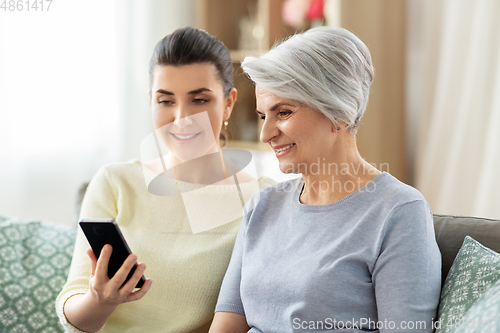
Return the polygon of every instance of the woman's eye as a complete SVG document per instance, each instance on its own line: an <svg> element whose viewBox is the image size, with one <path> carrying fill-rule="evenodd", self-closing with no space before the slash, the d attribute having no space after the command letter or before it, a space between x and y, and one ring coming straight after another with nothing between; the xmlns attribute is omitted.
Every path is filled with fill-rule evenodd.
<svg viewBox="0 0 500 333"><path fill-rule="evenodd" d="M192 101L196 104L204 104L208 102L208 100L204 99L195 99Z"/></svg>
<svg viewBox="0 0 500 333"><path fill-rule="evenodd" d="M166 106L172 105L173 103L172 101L166 100L162 100L158 102L160 104Z"/></svg>
<svg viewBox="0 0 500 333"><path fill-rule="evenodd" d="M265 116L263 115L262 115L258 117L262 120L265 120Z"/></svg>
<svg viewBox="0 0 500 333"><path fill-rule="evenodd" d="M281 117L285 117L290 115L292 112L290 111L280 111L279 114Z"/></svg>

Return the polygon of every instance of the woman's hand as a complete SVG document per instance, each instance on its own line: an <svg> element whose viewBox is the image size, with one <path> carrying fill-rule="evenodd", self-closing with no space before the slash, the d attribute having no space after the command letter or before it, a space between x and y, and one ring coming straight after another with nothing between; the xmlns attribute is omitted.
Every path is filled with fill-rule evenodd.
<svg viewBox="0 0 500 333"><path fill-rule="evenodd" d="M127 283L122 286L131 269L136 262L137 258L135 255L131 254L113 277L110 280L107 275L108 265L112 250L111 245L104 245L98 260L91 249L86 251L91 260L91 267L90 290L85 294L80 294L70 297L66 302L64 306L64 313L68 321L74 326L82 331L91 332L96 332L102 327L119 304L139 300L147 293L150 288L152 283L152 279L147 279L141 289L134 291L136 284L140 279L145 268L145 264L141 263Z"/></svg>
<svg viewBox="0 0 500 333"><path fill-rule="evenodd" d="M129 255L115 275L110 280L107 275L108 266L112 251L111 245L107 244L102 249L98 260L90 247L87 252L91 260L91 265L90 292L96 303L110 306L137 300L141 299L148 291L151 285L151 279L147 279L141 289L134 291L135 287L142 276L146 266L144 263L140 263L132 276L127 283L123 285L130 271L137 260L137 256L133 254Z"/></svg>

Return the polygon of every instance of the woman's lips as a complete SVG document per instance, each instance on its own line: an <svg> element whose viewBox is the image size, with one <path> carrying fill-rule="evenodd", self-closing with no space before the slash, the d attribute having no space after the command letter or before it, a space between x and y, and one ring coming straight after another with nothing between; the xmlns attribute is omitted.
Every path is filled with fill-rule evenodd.
<svg viewBox="0 0 500 333"><path fill-rule="evenodd" d="M273 147L275 151L276 157L281 157L287 154L292 150L295 145L295 143L291 143L291 144L276 146L277 147Z"/></svg>
<svg viewBox="0 0 500 333"><path fill-rule="evenodd" d="M182 133L184 134L174 133L170 132L171 136L173 137L174 141L180 144L187 144L192 142L203 132L200 132L192 134L188 134Z"/></svg>

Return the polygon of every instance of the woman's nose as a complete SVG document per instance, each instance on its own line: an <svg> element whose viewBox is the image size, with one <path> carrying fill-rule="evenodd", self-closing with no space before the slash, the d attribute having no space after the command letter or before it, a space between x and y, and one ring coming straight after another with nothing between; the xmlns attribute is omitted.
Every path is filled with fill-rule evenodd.
<svg viewBox="0 0 500 333"><path fill-rule="evenodd" d="M188 112L182 108L179 108L176 113L176 116L174 121L174 125L180 128L183 128L188 126L192 124L193 122L192 115Z"/></svg>
<svg viewBox="0 0 500 333"><path fill-rule="evenodd" d="M266 119L265 119L263 123L260 135L260 141L264 143L268 143L274 138L279 135L280 132L275 123Z"/></svg>

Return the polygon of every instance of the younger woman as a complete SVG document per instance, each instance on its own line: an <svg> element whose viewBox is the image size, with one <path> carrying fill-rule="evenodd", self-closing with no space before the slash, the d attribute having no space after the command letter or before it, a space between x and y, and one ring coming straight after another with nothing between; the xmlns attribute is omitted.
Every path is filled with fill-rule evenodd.
<svg viewBox="0 0 500 333"><path fill-rule="evenodd" d="M133 253L113 278L107 278L107 266L112 248L106 245L97 261L82 232L78 232L73 260L68 279L57 300L57 312L66 330L72 332L207 332L212 319L217 296L224 273L227 267L241 218L241 204L237 194L246 201L255 189L270 184L268 179L251 179L219 154L221 126L231 115L237 94L232 85L232 65L228 50L220 41L201 30L186 28L176 31L159 42L155 49L150 65L151 99L153 120L159 140L170 152L146 164L136 160L125 163L118 163L101 168L89 185L81 210L81 218L115 218ZM161 187L167 192L176 194L164 196L153 194L145 180L154 179L162 175ZM126 284L122 285L131 268L137 259L141 261L135 274ZM142 274L149 278L141 289L134 291L134 287ZM214 206L196 198L207 198L220 204ZM194 220L210 223L201 227L192 225ZM234 173L238 173L238 185L233 182Z"/></svg>

